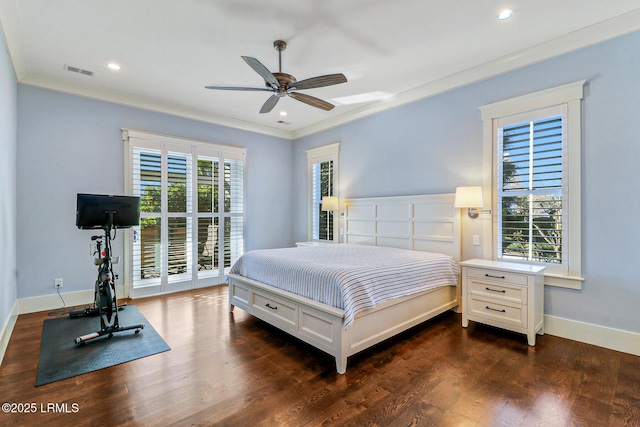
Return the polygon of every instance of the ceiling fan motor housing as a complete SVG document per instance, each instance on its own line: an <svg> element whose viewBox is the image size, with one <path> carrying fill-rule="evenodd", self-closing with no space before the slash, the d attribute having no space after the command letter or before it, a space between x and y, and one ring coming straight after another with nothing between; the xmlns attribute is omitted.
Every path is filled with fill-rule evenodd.
<svg viewBox="0 0 640 427"><path fill-rule="evenodd" d="M294 76L286 73L282 73L282 51L286 50L287 42L280 40L276 40L273 44L278 53L279 59L279 68L278 72L272 72L254 57L242 56L243 60L264 79L266 88L260 88L237 86L218 86L214 85L204 86L208 89L231 90L262 91L272 92L272 94L262 106L260 113L268 113L274 108L280 98L287 96L316 108L328 111L334 108L334 105L321 99L295 91L328 86L343 83L347 81L346 77L341 73L325 75L304 79L298 82Z"/></svg>
<svg viewBox="0 0 640 427"><path fill-rule="evenodd" d="M283 97L287 92L295 89L292 84L297 81L295 77L289 74L285 73L277 72L279 73L272 73L278 81L279 85L278 91L277 89L277 94L281 94ZM265 85L268 87L271 87L269 83L265 81Z"/></svg>

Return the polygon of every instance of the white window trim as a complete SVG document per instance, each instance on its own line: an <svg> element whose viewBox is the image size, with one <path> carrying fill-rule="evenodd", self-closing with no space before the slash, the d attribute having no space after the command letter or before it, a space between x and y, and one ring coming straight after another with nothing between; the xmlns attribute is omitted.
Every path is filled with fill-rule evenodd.
<svg viewBox="0 0 640 427"><path fill-rule="evenodd" d="M129 129L122 129L122 135L124 144L124 194L132 195L133 181L132 171L133 167L133 147L144 147L156 150L159 143L171 147L171 151L180 151L193 156L197 160L199 154L208 154L215 152L214 157L219 158L221 165L226 160L240 160L245 164L244 180L246 180L246 148L215 144L210 142L182 138ZM133 246L132 233L130 229L124 229L124 236L125 242L124 249L124 260L123 273L125 278L124 297L133 297L133 270L132 266ZM219 275L198 277L197 268L193 265L191 277L195 286L200 281L200 286L207 286L211 284L216 284L221 280L227 279L224 267L219 269ZM192 233L197 234L197 213L194 208L188 215L192 218ZM197 185L193 185L192 190L192 199L197 201ZM220 217L234 217L234 212L229 213L222 213ZM223 170L219 175L219 185L223 185ZM244 191L242 205L246 207L246 191ZM243 241L246 241L246 228L243 226ZM197 243L197 238L192 243L194 251ZM246 218L246 211L243 211L241 217ZM196 165L192 170L198 170ZM192 263L197 261L192 257ZM245 182L242 186L246 189Z"/></svg>
<svg viewBox="0 0 640 427"><path fill-rule="evenodd" d="M313 164L328 161L333 161L333 195L339 199L339 163L338 165L340 143L334 143L328 145L312 149L306 151L307 155L308 183L307 203L308 209L308 240L313 241L313 168ZM339 212L333 215L334 238L333 242L339 242L340 238L339 227Z"/></svg>
<svg viewBox="0 0 640 427"><path fill-rule="evenodd" d="M577 289L581 289L583 280L581 268L581 121L581 101L584 96L584 87L586 80L572 83L514 98L485 105L480 107L483 124L483 192L485 206L491 206L496 213L497 188L494 175L494 164L496 156L496 145L497 119L555 106L566 105L566 149L567 185L569 190L567 211L570 218L568 230L564 230L569 255L567 274L545 272L545 285ZM496 235L495 231L497 215L492 215L493 219L484 217L482 227L484 236L491 236L484 239L483 258L495 259Z"/></svg>

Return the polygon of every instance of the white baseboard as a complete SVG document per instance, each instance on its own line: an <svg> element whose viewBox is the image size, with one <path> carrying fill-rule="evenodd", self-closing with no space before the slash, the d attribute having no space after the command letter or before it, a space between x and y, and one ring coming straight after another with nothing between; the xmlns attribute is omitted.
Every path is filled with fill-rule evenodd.
<svg viewBox="0 0 640 427"><path fill-rule="evenodd" d="M64 300L64 307L61 297L57 294L28 298L23 298L18 300L19 314L23 314L49 310L52 310L92 304L94 300L94 289L67 293L60 294ZM123 295L123 285L116 285L116 295Z"/></svg>
<svg viewBox="0 0 640 427"><path fill-rule="evenodd" d="M602 347L613 350L635 355L640 357L640 334L638 333L621 330L572 320L554 316L545 315L545 334L552 335Z"/></svg>
<svg viewBox="0 0 640 427"><path fill-rule="evenodd" d="M64 301L64 307L61 297L57 294L42 296L38 297L24 298L16 300L9 318L0 331L0 362L1 364L18 316L18 315L42 311L61 309L92 304L94 300L94 290L86 290L61 294ZM123 295L123 286L116 286L116 295Z"/></svg>
<svg viewBox="0 0 640 427"><path fill-rule="evenodd" d="M0 364L1 364L9 342L12 333L18 316L18 303L19 302L15 301L10 314L7 320L0 331Z"/></svg>

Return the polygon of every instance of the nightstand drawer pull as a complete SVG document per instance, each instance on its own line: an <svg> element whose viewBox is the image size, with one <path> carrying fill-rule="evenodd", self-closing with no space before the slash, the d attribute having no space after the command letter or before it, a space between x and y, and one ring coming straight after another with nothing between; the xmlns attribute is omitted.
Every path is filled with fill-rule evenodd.
<svg viewBox="0 0 640 427"><path fill-rule="evenodd" d="M277 306L273 307L275 306L271 306L268 302L265 306L273 310L277 310L278 308Z"/></svg>
<svg viewBox="0 0 640 427"><path fill-rule="evenodd" d="M505 276L498 276L487 274L485 274L486 277L500 279L505 279Z"/></svg>
<svg viewBox="0 0 640 427"><path fill-rule="evenodd" d="M484 307L488 310L504 313L506 313L506 310L502 309L502 310L495 309L488 306Z"/></svg>
<svg viewBox="0 0 640 427"><path fill-rule="evenodd" d="M506 293L506 290L503 289L503 290L492 289L488 287L485 287L485 290L499 293Z"/></svg>

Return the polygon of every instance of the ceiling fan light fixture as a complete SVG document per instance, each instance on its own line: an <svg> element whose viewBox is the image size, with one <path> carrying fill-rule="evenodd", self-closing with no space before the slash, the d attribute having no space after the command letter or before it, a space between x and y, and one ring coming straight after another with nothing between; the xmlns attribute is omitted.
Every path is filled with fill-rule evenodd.
<svg viewBox="0 0 640 427"><path fill-rule="evenodd" d="M503 10L495 17L499 20L506 20L510 18L514 15L515 11L512 9L505 9Z"/></svg>

